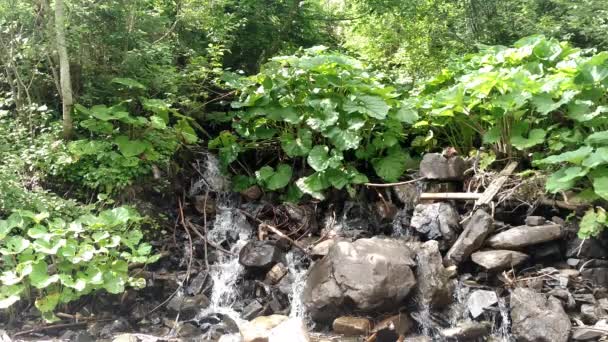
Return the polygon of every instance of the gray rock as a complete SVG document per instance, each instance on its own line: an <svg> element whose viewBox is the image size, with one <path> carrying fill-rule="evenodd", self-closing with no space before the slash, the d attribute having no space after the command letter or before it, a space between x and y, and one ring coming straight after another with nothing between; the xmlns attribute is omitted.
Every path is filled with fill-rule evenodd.
<svg viewBox="0 0 608 342"><path fill-rule="evenodd" d="M420 176L430 180L462 180L465 171L467 167L466 163L463 158L458 156L449 158L445 158L441 153L426 153L424 156L420 164Z"/></svg>
<svg viewBox="0 0 608 342"><path fill-rule="evenodd" d="M336 239L327 239L327 240L320 242L312 247L310 254L313 257L323 257L328 254L330 248L336 241Z"/></svg>
<svg viewBox="0 0 608 342"><path fill-rule="evenodd" d="M491 325L487 322L461 322L455 327L444 329L440 331L440 335L444 338L448 340L463 341L467 341L476 340L484 337L489 335L491 331Z"/></svg>
<svg viewBox="0 0 608 342"><path fill-rule="evenodd" d="M340 334L347 336L355 336L368 335L371 329L371 322L366 318L360 317L346 316L342 316L337 318L333 321L332 328L335 333Z"/></svg>
<svg viewBox="0 0 608 342"><path fill-rule="evenodd" d="M540 216L527 216L525 220L525 224L529 226L539 226L545 224L546 220L544 217Z"/></svg>
<svg viewBox="0 0 608 342"><path fill-rule="evenodd" d="M246 320L250 320L255 318L263 314L264 312L264 307L257 298L253 300L243 308L241 315L242 318Z"/></svg>
<svg viewBox="0 0 608 342"><path fill-rule="evenodd" d="M415 230L424 235L427 239L432 240L441 239L442 243L439 249L446 250L456 241L460 228L459 222L460 216L450 203L439 202L430 204L418 204L415 208L410 224Z"/></svg>
<svg viewBox="0 0 608 342"><path fill-rule="evenodd" d="M182 291L178 291L170 300L167 304L167 308L174 313L180 312L180 319L187 320L194 318L201 310L208 307L210 303L209 299L203 294L201 294L194 296L188 296L184 295Z"/></svg>
<svg viewBox="0 0 608 342"><path fill-rule="evenodd" d="M278 262L281 260L282 252L273 241L259 241L255 240L247 243L241 250L239 254L239 263L246 267L255 269L268 270Z"/></svg>
<svg viewBox="0 0 608 342"><path fill-rule="evenodd" d="M205 271L201 271L194 277L188 286L186 292L190 295L197 295L203 291L205 287L205 285L209 283L211 279Z"/></svg>
<svg viewBox="0 0 608 342"><path fill-rule="evenodd" d="M399 185L392 188L398 199L405 207L410 209L414 207L418 200L419 196L419 190L417 185L412 183L407 184Z"/></svg>
<svg viewBox="0 0 608 342"><path fill-rule="evenodd" d="M572 334L572 339L578 341L597 341L600 337L608 335L608 329L600 329L593 327L576 327Z"/></svg>
<svg viewBox="0 0 608 342"><path fill-rule="evenodd" d="M416 254L416 259L417 265L416 272L416 276L418 283L416 290L417 295L422 304L434 307L442 307L448 305L453 299L454 282L450 281L450 272L447 271L443 264L437 241L431 240L421 245Z"/></svg>
<svg viewBox="0 0 608 342"><path fill-rule="evenodd" d="M566 308L571 309L575 308L576 306L576 302L573 295L567 289L563 288L555 288L548 292L547 291L547 295L553 296L560 299L565 304Z"/></svg>
<svg viewBox="0 0 608 342"><path fill-rule="evenodd" d="M512 248L516 249L544 242L555 240L561 237L562 233L561 226L556 224L548 224L550 225L536 226L519 226L497 234L488 239L487 244L493 248L508 249Z"/></svg>
<svg viewBox="0 0 608 342"><path fill-rule="evenodd" d="M127 320L123 318L119 318L106 325L105 324L99 333L100 337L105 338L109 338L118 335L118 333L122 333L133 330Z"/></svg>
<svg viewBox="0 0 608 342"><path fill-rule="evenodd" d="M491 216L481 209L478 209L471 218L463 231L447 253L444 259L447 265L457 265L468 259L471 254L483 246L483 244L488 235L493 232L493 221Z"/></svg>
<svg viewBox="0 0 608 342"><path fill-rule="evenodd" d="M331 247L327 256L317 262L310 268L302 296L303 303L314 320L330 321L342 313L352 310L358 310L362 312L389 310L397 308L417 283L411 268L416 264L413 259L414 253L403 240L373 238L358 240L354 242L339 241Z"/></svg>
<svg viewBox="0 0 608 342"><path fill-rule="evenodd" d="M594 324L598 322L600 318L606 316L606 312L598 305L592 304L581 304L581 317L583 321L587 324Z"/></svg>
<svg viewBox="0 0 608 342"><path fill-rule="evenodd" d="M580 262L580 259L570 258L568 258L567 261L566 261L569 266L574 267L574 268L578 266Z"/></svg>
<svg viewBox="0 0 608 342"><path fill-rule="evenodd" d="M512 332L517 341L526 342L567 342L570 334L571 324L568 316L565 312L559 300L553 297L547 299L544 295L527 288L517 288L512 291L510 296L511 312Z"/></svg>
<svg viewBox="0 0 608 342"><path fill-rule="evenodd" d="M470 294L467 300L467 307L470 313L473 318L477 318L487 309L498 303L498 297L494 291L481 290L477 290Z"/></svg>
<svg viewBox="0 0 608 342"><path fill-rule="evenodd" d="M526 254L519 252L507 250L488 250L484 251L479 251L472 254L471 258L473 262L483 267L489 271L499 271L516 266L525 261L529 257Z"/></svg>
<svg viewBox="0 0 608 342"><path fill-rule="evenodd" d="M589 280L597 286L608 287L608 268L588 268L581 271L581 276L585 279Z"/></svg>
<svg viewBox="0 0 608 342"><path fill-rule="evenodd" d="M540 260L544 259L548 261L555 261L562 260L562 253L559 244L555 240L551 242L543 243L538 245L532 246L527 249L527 252L536 260Z"/></svg>
<svg viewBox="0 0 608 342"><path fill-rule="evenodd" d="M121 334L113 338L112 342L138 342L139 340L135 335L131 334Z"/></svg>
<svg viewBox="0 0 608 342"><path fill-rule="evenodd" d="M585 239L584 241L575 237L567 240L566 256L570 258L594 258L603 259L608 258L608 244L605 243L605 239L599 239L593 238ZM600 235L605 237L605 234Z"/></svg>

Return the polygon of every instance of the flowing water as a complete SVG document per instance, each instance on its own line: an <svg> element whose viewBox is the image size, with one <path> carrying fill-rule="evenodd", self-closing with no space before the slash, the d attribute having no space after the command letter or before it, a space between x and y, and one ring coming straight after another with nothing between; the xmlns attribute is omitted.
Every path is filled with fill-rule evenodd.
<svg viewBox="0 0 608 342"><path fill-rule="evenodd" d="M286 259L287 265L289 272L289 276L291 276L293 281L290 296L289 294L289 299L291 307L289 316L292 318L300 318L307 322L305 310L301 297L301 295L305 285L305 276L307 271L306 267L302 265L304 257L296 251L292 251L287 254Z"/></svg>

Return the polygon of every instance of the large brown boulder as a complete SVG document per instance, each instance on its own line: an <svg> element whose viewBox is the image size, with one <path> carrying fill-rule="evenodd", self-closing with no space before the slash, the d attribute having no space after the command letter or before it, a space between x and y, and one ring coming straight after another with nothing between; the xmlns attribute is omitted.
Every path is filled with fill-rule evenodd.
<svg viewBox="0 0 608 342"><path fill-rule="evenodd" d="M309 272L302 296L303 302L308 312L315 321L330 321L340 315L354 311L361 312L371 312L397 309L417 283L412 268L415 264L413 251L405 242L393 239L370 238L372 239L360 239L354 242L338 242L333 245L326 256L312 266Z"/></svg>

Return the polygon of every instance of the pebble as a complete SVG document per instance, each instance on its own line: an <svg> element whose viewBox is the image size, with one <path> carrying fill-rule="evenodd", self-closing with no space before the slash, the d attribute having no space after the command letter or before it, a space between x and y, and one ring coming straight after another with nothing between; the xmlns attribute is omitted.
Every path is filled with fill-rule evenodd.
<svg viewBox="0 0 608 342"><path fill-rule="evenodd" d="M371 323L367 318L359 317L345 316L336 318L333 322L332 326L334 333L342 334L346 336L350 336L367 335L371 329Z"/></svg>

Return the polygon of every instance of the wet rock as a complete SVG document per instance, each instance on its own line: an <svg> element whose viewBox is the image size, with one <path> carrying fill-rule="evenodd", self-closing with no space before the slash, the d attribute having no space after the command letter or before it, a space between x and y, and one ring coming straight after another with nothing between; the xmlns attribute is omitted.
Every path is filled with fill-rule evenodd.
<svg viewBox="0 0 608 342"><path fill-rule="evenodd" d="M216 211L216 205L215 201L212 197L201 195L194 197L194 206L197 212L201 214L205 214L209 216L215 215Z"/></svg>
<svg viewBox="0 0 608 342"><path fill-rule="evenodd" d="M188 323L180 323L177 328L176 331L177 336L180 337L184 338L189 337L196 337L201 335L202 333L199 328L192 324Z"/></svg>
<svg viewBox="0 0 608 342"><path fill-rule="evenodd" d="M370 332L371 328L371 322L367 318L359 317L346 316L342 316L337 318L333 321L332 328L335 333L340 334L347 336L355 336L366 335Z"/></svg>
<svg viewBox="0 0 608 342"><path fill-rule="evenodd" d="M268 342L308 342L310 341L306 327L305 323L301 319L291 318L285 321L284 321L270 331L269 338Z"/></svg>
<svg viewBox="0 0 608 342"><path fill-rule="evenodd" d="M546 259L552 261L562 260L562 254L558 242L549 242L547 243L540 244L531 247L527 250L532 257L536 260L541 260Z"/></svg>
<svg viewBox="0 0 608 342"><path fill-rule="evenodd" d="M328 255L313 265L310 269L302 296L303 303L314 320L332 320L343 312L355 309L363 312L388 310L397 308L415 286L416 282L412 268L416 264L413 260L413 252L404 241L393 239L370 238L358 240L354 242L338 242L330 248Z"/></svg>
<svg viewBox="0 0 608 342"><path fill-rule="evenodd" d="M459 323L456 327L444 329L440 331L440 335L444 338L449 340L462 341L469 341L479 339L487 336L490 334L491 328L490 324L487 322L462 322L464 323Z"/></svg>
<svg viewBox="0 0 608 342"><path fill-rule="evenodd" d="M447 265L457 265L469 258L471 254L483 246L483 244L488 235L493 232L493 221L491 216L481 209L478 209L471 218L463 231L447 253L444 259Z"/></svg>
<svg viewBox="0 0 608 342"><path fill-rule="evenodd" d="M563 288L555 288L557 289L553 289L547 293L547 295L556 297L557 298L561 300L568 309L572 309L576 307L576 302L572 294L567 289Z"/></svg>
<svg viewBox="0 0 608 342"><path fill-rule="evenodd" d="M249 241L241 250L239 254L239 263L246 267L259 270L268 270L278 262L281 260L282 252L275 242L271 241L256 241Z"/></svg>
<svg viewBox="0 0 608 342"><path fill-rule="evenodd" d="M393 191L398 199L405 207L410 209L414 207L418 200L419 196L419 192L417 185L412 183L404 184L393 187Z"/></svg>
<svg viewBox="0 0 608 342"><path fill-rule="evenodd" d="M261 316L256 318L251 321L244 324L240 327L240 331L243 342L268 342L269 338L270 330L277 326L283 322L289 319L289 317L280 315L272 315L268 316Z"/></svg>
<svg viewBox="0 0 608 342"><path fill-rule="evenodd" d="M526 254L519 252L507 250L488 250L484 251L479 251L472 254L471 258L473 262L483 267L489 271L499 271L516 266L525 261L529 257Z"/></svg>
<svg viewBox="0 0 608 342"><path fill-rule="evenodd" d="M453 298L454 283L450 279L450 273L444 268L437 241L432 240L426 242L420 246L416 252L416 260L417 264L416 273L416 277L418 281L418 285L416 289L417 295L423 305L428 305L432 307L444 306L449 304Z"/></svg>
<svg viewBox="0 0 608 342"><path fill-rule="evenodd" d="M187 294L188 294L192 296L200 294L204 289L206 284L211 281L209 276L207 272L203 271L201 271L194 277L188 286L186 290Z"/></svg>
<svg viewBox="0 0 608 342"><path fill-rule="evenodd" d="M559 300L553 297L547 299L544 295L529 289L523 288L517 288L512 291L510 298L511 308L512 332L517 341L528 342L567 342L571 328L571 324L568 316L565 312Z"/></svg>
<svg viewBox="0 0 608 342"><path fill-rule="evenodd" d="M127 320L123 318L120 318L115 320L108 324L104 325L99 333L100 337L105 338L109 338L118 334L116 333L123 333L132 330L130 325Z"/></svg>
<svg viewBox="0 0 608 342"><path fill-rule="evenodd" d="M568 258L566 262L571 267L576 267L580 264L581 260L579 259L572 258Z"/></svg>
<svg viewBox="0 0 608 342"><path fill-rule="evenodd" d="M420 164L420 176L430 180L462 180L466 167L466 163L462 157L456 156L449 158L444 157L441 153L426 153L424 156Z"/></svg>
<svg viewBox="0 0 608 342"><path fill-rule="evenodd" d="M399 210L393 203L384 201L377 201L375 202L376 210L380 218L384 220L392 220L396 215Z"/></svg>
<svg viewBox="0 0 608 342"><path fill-rule="evenodd" d="M178 291L171 299L167 304L167 309L174 313L180 312L180 318L184 320L188 320L193 318L203 309L208 307L210 302L208 298L204 294L200 294L195 296L186 296L182 291Z"/></svg>
<svg viewBox="0 0 608 342"><path fill-rule="evenodd" d="M286 203L283 205L290 219L298 223L299 227L305 231L312 234L316 233L318 230L318 225L314 208L309 205L299 205L288 203Z"/></svg>
<svg viewBox="0 0 608 342"><path fill-rule="evenodd" d="M410 224L414 229L425 236L429 240L442 239L441 250L447 250L456 240L460 230L459 219L459 215L450 203L439 202L441 203L423 204L418 204L415 208Z"/></svg>
<svg viewBox="0 0 608 342"><path fill-rule="evenodd" d="M263 314L264 308L264 307L260 302L259 300L255 299L245 306L241 314L241 317L246 320L250 320Z"/></svg>
<svg viewBox="0 0 608 342"><path fill-rule="evenodd" d="M467 300L467 307L470 313L473 318L477 318L487 309L498 303L498 297L494 291L481 290L477 290L470 294Z"/></svg>
<svg viewBox="0 0 608 342"><path fill-rule="evenodd" d="M59 340L63 341L76 342L94 342L95 338L86 330L76 331L68 330L60 336ZM3 330L0 330L0 342L10 342L10 339L4 341L2 334Z"/></svg>
<svg viewBox="0 0 608 342"><path fill-rule="evenodd" d="M404 341L409 342L432 342L431 338L426 336L422 336L421 335L417 336L410 336ZM387 340L386 342L388 342Z"/></svg>
<svg viewBox="0 0 608 342"><path fill-rule="evenodd" d="M593 304L581 304L581 317L583 321L587 324L594 324L598 322L600 318L606 317L606 312L602 308L597 305Z"/></svg>
<svg viewBox="0 0 608 342"><path fill-rule="evenodd" d="M286 266L279 262L270 269L266 275L265 282L272 285L277 284L288 272L288 270Z"/></svg>
<svg viewBox="0 0 608 342"><path fill-rule="evenodd" d="M605 239L599 239L593 238L585 239L584 241L575 237L567 240L566 256L570 258L594 258L603 259L608 258L608 244L605 243ZM602 237L606 235L603 233Z"/></svg>
<svg viewBox="0 0 608 342"><path fill-rule="evenodd" d="M263 194L263 193L260 187L256 185L254 185L240 192L240 193L246 200L253 201L260 199Z"/></svg>
<svg viewBox="0 0 608 342"><path fill-rule="evenodd" d="M131 334L121 334L113 338L112 342L138 342L139 340L135 335Z"/></svg>
<svg viewBox="0 0 608 342"><path fill-rule="evenodd" d="M323 257L328 254L330 248L336 243L336 239L327 239L313 246L310 253L312 257L317 257L315 258Z"/></svg>
<svg viewBox="0 0 608 342"><path fill-rule="evenodd" d="M594 285L599 286L604 286L604 287L608 286L608 268L589 268L581 271L581 276L585 279L591 281Z"/></svg>
<svg viewBox="0 0 608 342"><path fill-rule="evenodd" d="M412 328L414 327L414 323L411 317L407 313L404 312L388 317L375 324L374 328L372 331L381 335L386 335L395 334L398 336L404 336L409 333Z"/></svg>
<svg viewBox="0 0 608 342"><path fill-rule="evenodd" d="M554 224L548 224L550 225L534 226L521 226L513 228L490 237L487 241L487 243L490 247L503 249L516 249L544 242L555 240L561 237L562 231L560 225Z"/></svg>
<svg viewBox="0 0 608 342"><path fill-rule="evenodd" d="M529 226L539 226L545 224L546 220L544 217L540 216L527 216L525 220L525 224Z"/></svg>
<svg viewBox="0 0 608 342"><path fill-rule="evenodd" d="M598 341L600 337L604 336L608 336L608 329L599 329L595 327L575 327L572 334L572 339L576 341Z"/></svg>
<svg viewBox="0 0 608 342"><path fill-rule="evenodd" d="M196 322L199 327L206 337L212 340L216 340L220 338L220 336L228 334L239 333L239 327L235 321L228 316L223 314L216 313L214 314L210 314L199 318Z"/></svg>

